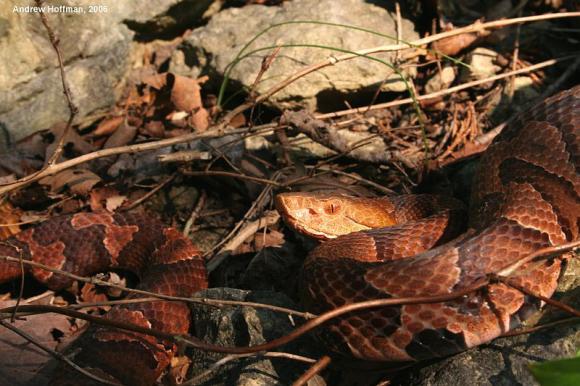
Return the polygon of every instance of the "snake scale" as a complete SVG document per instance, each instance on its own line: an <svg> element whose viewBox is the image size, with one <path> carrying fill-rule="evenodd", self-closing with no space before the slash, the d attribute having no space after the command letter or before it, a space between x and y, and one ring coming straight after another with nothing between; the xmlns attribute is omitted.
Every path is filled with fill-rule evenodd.
<svg viewBox="0 0 580 386"><path fill-rule="evenodd" d="M300 232L322 239L331 238L312 251L305 263L302 274L302 293L309 311L320 312L342 305L367 299L442 294L466 288L487 273L495 272L539 248L579 239L580 143L579 86L545 100L504 130L481 159L481 167L474 183L470 219L471 232L454 240L455 235L464 223L464 210L453 199L431 196L406 196L390 199L363 199L287 193L276 196L277 206L288 224ZM140 278L139 288L172 296L188 296L208 285L205 268L197 248L177 231L143 214L77 213L73 215L58 216L0 242L0 256L18 257L84 276L115 268L131 270ZM491 284L483 291L444 303L391 307L348 314L328 323L318 334L331 350L367 360L380 361L406 361L445 356L488 341L515 326L540 306L539 302L501 284ZM128 385L152 385L169 363L177 350L174 344L148 336L93 326L80 342L74 361ZM158 301L112 307L106 318L176 334L187 333L190 322L190 309L181 302ZM549 298L555 290L562 263L561 258L525 265L512 277L521 285ZM26 264L25 268L35 279L56 290L70 287L72 279ZM0 284L21 276L20 264L0 260ZM70 373L55 376L52 385L78 385L78 374Z"/></svg>
<svg viewBox="0 0 580 386"><path fill-rule="evenodd" d="M300 288L308 311L320 313L351 303L375 299L443 295L468 289L489 274L498 272L538 249L579 239L580 220L580 85L547 99L517 117L494 141L481 158L472 188L468 233L448 242L457 232L465 216L460 204L446 198L420 195L373 199L303 193L284 193L277 197L277 207L290 227L310 237L327 240L311 252L304 264ZM444 303L416 304L354 312L332 320L317 334L332 351L371 361L412 361L447 356L484 343L517 326L541 305L538 300L502 283L496 283L472 294ZM545 297L551 297L556 288L562 265L562 258L527 263L510 276L513 283Z"/></svg>

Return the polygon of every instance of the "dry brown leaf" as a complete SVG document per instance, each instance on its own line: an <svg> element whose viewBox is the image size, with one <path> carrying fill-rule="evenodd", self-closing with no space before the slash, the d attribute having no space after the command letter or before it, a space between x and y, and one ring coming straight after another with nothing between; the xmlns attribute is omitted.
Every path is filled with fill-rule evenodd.
<svg viewBox="0 0 580 386"><path fill-rule="evenodd" d="M93 133L92 132L93 136L104 136L109 135L117 130L124 120L124 116L118 116L112 117L101 121Z"/></svg>
<svg viewBox="0 0 580 386"><path fill-rule="evenodd" d="M203 131L207 130L209 126L209 114L207 110L203 108L199 108L196 112L192 114L191 121L191 126L200 132Z"/></svg>
<svg viewBox="0 0 580 386"><path fill-rule="evenodd" d="M186 356L182 355L183 356L177 356L172 358L168 375L169 381L174 385L178 385L182 384L185 379L186 379L188 370L192 362L191 359Z"/></svg>
<svg viewBox="0 0 580 386"><path fill-rule="evenodd" d="M41 184L50 186L53 192L57 192L67 186L74 194L86 195L97 183L101 181L100 177L88 170L84 169L67 169L55 175L46 177L39 181Z"/></svg>
<svg viewBox="0 0 580 386"><path fill-rule="evenodd" d="M0 202L0 241L20 232L20 228L16 223L20 222L21 212L19 209L15 208L7 201Z"/></svg>
<svg viewBox="0 0 580 386"><path fill-rule="evenodd" d="M106 210L110 212L113 212L120 207L127 200L126 196L119 195L117 196L109 197L106 201Z"/></svg>
<svg viewBox="0 0 580 386"><path fill-rule="evenodd" d="M269 232L265 234L261 232L256 234L254 238L254 242L256 250L258 251L264 248L271 247L281 247L284 243L284 234L280 232L274 230L270 230Z"/></svg>
<svg viewBox="0 0 580 386"><path fill-rule="evenodd" d="M202 91L197 81L193 79L169 73L167 75L169 84L173 78L173 85L171 95L171 101L177 110L184 111L192 111L196 109L203 109L200 91Z"/></svg>
<svg viewBox="0 0 580 386"><path fill-rule="evenodd" d="M468 47L476 41L477 41L479 37L477 33L464 33L439 40L432 43L431 48L437 53L452 56L457 55L459 52Z"/></svg>
<svg viewBox="0 0 580 386"><path fill-rule="evenodd" d="M0 385L23 386L48 384L47 375L40 371L52 357L13 332L3 327L0 331L0 376ZM60 342L54 338L58 336L60 340L70 341L71 337L78 331L77 327L71 325L67 316L56 314L28 315L25 320L17 320L13 325L30 335L37 341L51 348L56 349ZM8 307L14 305L14 301L0 302L0 308Z"/></svg>
<svg viewBox="0 0 580 386"><path fill-rule="evenodd" d="M106 187L96 188L91 191L89 195L89 203L92 211L97 211L105 209L110 212L114 211L124 203L127 199L126 195L121 195L118 190L112 187L108 186Z"/></svg>
<svg viewBox="0 0 580 386"><path fill-rule="evenodd" d="M244 114L238 114L234 116L230 123L231 126L235 128L237 128L245 126L247 123L246 116L245 118Z"/></svg>
<svg viewBox="0 0 580 386"><path fill-rule="evenodd" d="M160 90L166 85L167 81L166 73L161 73L163 74L157 74L146 76L142 79L142 83L151 87L157 90Z"/></svg>
<svg viewBox="0 0 580 386"><path fill-rule="evenodd" d="M86 154L91 152L95 150L93 146L82 138L76 131L75 129L71 128L68 132L66 138L64 142L64 146L70 151L72 151L77 154ZM54 140L46 149L45 160L48 160L54 152L61 136L64 131L66 127L66 123L58 123L54 125L48 130L54 135Z"/></svg>
<svg viewBox="0 0 580 386"><path fill-rule="evenodd" d="M133 141L133 140L137 134L138 129L134 126L132 126L127 123L123 123L107 140L103 146L103 148L109 148L127 145L128 144Z"/></svg>
<svg viewBox="0 0 580 386"><path fill-rule="evenodd" d="M157 138L163 138L165 134L165 127L163 123L161 121L157 120L153 120L146 123L141 131L142 134L144 134Z"/></svg>

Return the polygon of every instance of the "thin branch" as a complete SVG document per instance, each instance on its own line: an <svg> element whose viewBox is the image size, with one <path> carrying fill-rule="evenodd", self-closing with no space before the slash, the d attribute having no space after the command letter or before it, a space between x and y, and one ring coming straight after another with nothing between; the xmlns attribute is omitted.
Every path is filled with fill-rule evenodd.
<svg viewBox="0 0 580 386"><path fill-rule="evenodd" d="M223 122L228 123L237 115L248 109L255 103L260 103L269 98L276 93L295 81L311 73L326 67L334 65L340 62L372 54L420 47L445 38L466 33L476 32L480 33L486 30L506 27L511 25L537 21L561 18L580 17L580 12L563 12L508 19L499 20L486 23L477 22L468 26L433 35L411 42L381 46L361 50L339 56L331 56L327 59L318 63L307 66L274 86L262 94L252 102L245 103L232 110L224 117Z"/></svg>
<svg viewBox="0 0 580 386"><path fill-rule="evenodd" d="M190 386L195 385L201 382L212 373L216 371L221 367L235 360L251 357L264 358L285 358L306 363L313 363L317 362L313 359L294 354L282 352L266 352L258 354L253 353L249 354L238 354L228 355L222 358L210 366L208 369L189 380L181 384L181 386Z"/></svg>
<svg viewBox="0 0 580 386"><path fill-rule="evenodd" d="M233 238L240 228L253 216L257 209L263 206L263 203L270 194L272 190L272 185L266 185L257 198L253 202L249 209L246 212L241 220L237 222L233 229L219 242L215 245L208 251L204 254L204 258L210 256L219 248L226 244L232 238ZM281 175L281 171L279 171L274 174L272 180L276 182ZM222 253L223 249L216 254L218 256ZM211 261L210 259L208 263Z"/></svg>
<svg viewBox="0 0 580 386"><path fill-rule="evenodd" d="M223 171L208 170L206 171L190 171L186 170L181 173L187 176L201 177L199 176L219 176L228 177L255 182L268 185L272 185L278 187L282 187L283 185L275 181L268 179L256 177L238 173Z"/></svg>
<svg viewBox="0 0 580 386"><path fill-rule="evenodd" d="M26 340L43 351L57 359L63 362L69 366L75 371L81 373L87 377L103 384L115 386L123 386L118 383L109 381L96 376L90 372L85 370L76 364L68 358L60 353L43 344L38 341L33 337L20 329L5 321L0 318L0 325L12 331Z"/></svg>
<svg viewBox="0 0 580 386"><path fill-rule="evenodd" d="M182 297L172 296L136 289L124 287L124 286L104 281L97 278L79 276L71 273L29 260L22 260L23 264L35 267L85 283L106 287L118 289L128 293L132 293L149 297L154 297L158 300L179 301L196 304L202 304L216 306L223 306L227 305L244 306L267 309L309 319L313 318L315 315L308 313L281 307L258 303L228 300L213 299L194 297ZM19 263L20 259L9 256L0 256L0 260ZM68 308L85 308L72 306ZM134 302L139 302L136 298Z"/></svg>
<svg viewBox="0 0 580 386"><path fill-rule="evenodd" d="M329 356L325 355L321 358L313 365L293 383L292 386L303 386L307 385L308 381L328 366L331 362L331 358Z"/></svg>
<svg viewBox="0 0 580 386"><path fill-rule="evenodd" d="M223 247L218 254L208 261L206 265L207 270L211 273L213 271L238 247L247 239L261 229L273 225L281 218L277 211L271 211L263 217L257 220L248 223Z"/></svg>
<svg viewBox="0 0 580 386"><path fill-rule="evenodd" d="M576 241L554 246L552 246L540 249L519 260L498 272L495 274L498 276L506 277L511 275L523 265L528 263L539 258L546 258L551 256L560 255L574 250L580 247L580 240Z"/></svg>
<svg viewBox="0 0 580 386"><path fill-rule="evenodd" d="M566 304L561 302L544 296L540 294L534 292L518 284L514 283L514 281L509 278L505 277L492 275L492 279L493 278L500 282L521 292L532 297L539 299L550 305L570 314L577 317L580 317L580 311Z"/></svg>
<svg viewBox="0 0 580 386"><path fill-rule="evenodd" d="M63 91L66 98L69 111L69 117L66 125L60 137L57 146L46 164L47 168L57 162L63 150L65 140L72 126L73 121L78 112L78 107L74 104L72 94L66 78L66 74L64 68L64 62L59 47L59 42L49 24L45 13L42 11L43 7L43 0L34 0L40 10L39 14L42 22L47 32L50 41L56 53L58 61L62 84Z"/></svg>
<svg viewBox="0 0 580 386"><path fill-rule="evenodd" d="M157 330L87 314L65 308L46 305L21 305L18 313L57 313L85 320L105 326L121 329L153 336L157 338L171 341L195 348L207 351L230 354L248 354L269 351L292 341L332 319L345 314L356 311L389 306L402 305L439 303L456 299L478 290L489 284L489 280L484 279L460 291L441 295L400 298L377 299L349 304L329 311L315 318L308 321L288 334L265 343L247 347L227 347L203 342L198 338L187 334L177 335ZM13 312L15 307L8 307L0 310L0 317Z"/></svg>
<svg viewBox="0 0 580 386"><path fill-rule="evenodd" d="M214 138L226 135L239 134L249 131L250 128L226 129L219 125L212 129L201 133L192 133L172 138L149 142L98 150L75 158L51 165L44 169L31 175L8 184L0 185L0 195L4 194L22 187L46 177L81 164L98 159L110 156L128 153L136 153L153 150L178 144L206 138ZM275 128L278 124L266 124L250 129L254 132L267 132Z"/></svg>
<svg viewBox="0 0 580 386"><path fill-rule="evenodd" d="M206 203L207 199L207 194L205 190L202 190L198 198L196 205L185 224L182 233L185 237L189 237L190 232L192 227L195 223Z"/></svg>
<svg viewBox="0 0 580 386"><path fill-rule="evenodd" d="M158 184L152 189L141 197L133 202L127 206L122 208L122 211L128 211L133 209L141 204L148 199L154 195L172 181L176 178L177 174L174 173L170 176Z"/></svg>
<svg viewBox="0 0 580 386"><path fill-rule="evenodd" d="M416 98L419 101L427 100L453 94L459 91L490 82L510 77L515 75L532 72L555 64L566 60L570 60L578 57L574 55L548 60L531 66L525 67L521 69L500 74L483 79L469 82L425 95L417 95ZM406 98L397 100L364 107L350 109L331 113L314 115L315 119L324 119L335 118L351 114L359 114L368 111L410 104L414 102L412 98Z"/></svg>
<svg viewBox="0 0 580 386"><path fill-rule="evenodd" d="M552 322L539 325L532 327L522 328L509 331L501 335L501 337L508 337L521 335L528 334L559 326L569 324L576 324L580 322L580 317L569 317L564 319L563 319Z"/></svg>

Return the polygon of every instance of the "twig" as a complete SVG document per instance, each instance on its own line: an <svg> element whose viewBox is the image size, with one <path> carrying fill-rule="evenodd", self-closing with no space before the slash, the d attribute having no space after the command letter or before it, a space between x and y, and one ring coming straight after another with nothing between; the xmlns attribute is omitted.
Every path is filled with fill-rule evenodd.
<svg viewBox="0 0 580 386"><path fill-rule="evenodd" d="M575 74L577 70L580 65L580 55L574 62L569 65L559 78L554 81L547 87L539 98L540 99L544 99L551 95L561 88L562 84L567 80L574 74Z"/></svg>
<svg viewBox="0 0 580 386"><path fill-rule="evenodd" d="M5 185L0 185L0 195L4 194L27 185L43 178L73 167L93 160L115 155L130 153L135 153L154 150L173 145L202 139L219 137L223 135L240 134L248 131L250 128L226 129L218 125L212 129L201 133L192 133L172 138L149 142L98 150L75 158L51 165L42 170L31 175ZM277 124L264 124L266 125L257 126L252 129L255 132L269 131L276 128Z"/></svg>
<svg viewBox="0 0 580 386"><path fill-rule="evenodd" d="M65 356L43 344L38 341L33 337L20 329L5 321L0 318L0 325L12 331L26 340L43 351L57 359L65 363L69 366L74 370L94 380L103 384L117 386L123 386L118 383L109 381L98 377L90 372L85 370L76 364Z"/></svg>
<svg viewBox="0 0 580 386"><path fill-rule="evenodd" d="M259 195L254 201L241 220L237 222L233 229L219 242L215 245L209 251L204 254L204 257L207 257L211 255L219 248L220 248L227 243L248 220L252 217L259 207L263 206L263 203L270 194L272 190L272 185L266 185ZM279 177L280 178L282 171L277 171L279 172L274 173L272 180L276 182ZM221 252L221 251L217 253L218 256Z"/></svg>
<svg viewBox="0 0 580 386"><path fill-rule="evenodd" d="M523 265L531 261L542 257L546 258L551 256L564 254L564 253L572 251L580 246L580 240L576 241L554 246L552 246L540 249L519 260L498 272L497 271L496 275L502 277L506 277L511 275Z"/></svg>
<svg viewBox="0 0 580 386"><path fill-rule="evenodd" d="M196 205L188 219L185 224L182 233L185 237L188 237L191 231L192 226L194 225L205 205L207 200L207 194L205 190L202 190L197 201Z"/></svg>
<svg viewBox="0 0 580 386"><path fill-rule="evenodd" d="M268 358L285 358L306 363L313 363L317 362L313 359L294 354L282 352L265 352L257 355L253 353L251 354L238 354L228 355L222 358L213 364L205 371L197 375L193 378L181 384L181 386L191 386L196 384L201 381L215 371L221 367L234 360L255 356L259 358L261 357Z"/></svg>
<svg viewBox="0 0 580 386"><path fill-rule="evenodd" d="M47 32L50 41L57 55L63 90L67 101L69 112L69 117L55 148L54 152L41 169L10 184L21 183L23 184L32 182L40 179L39 175L45 170L52 167L58 160L62 152L64 144L78 110L72 99L72 95L68 86L64 69L64 65L59 47L59 42L49 24L46 16L42 10L43 8L43 0L35 0L38 8L40 9L39 14L42 22ZM2 194L2 190L0 187L0 194Z"/></svg>
<svg viewBox="0 0 580 386"><path fill-rule="evenodd" d="M206 265L208 272L212 272L238 247L247 239L261 229L273 225L281 218L277 211L269 211L264 217L246 224L221 250L218 254L208 261L207 265Z"/></svg>
<svg viewBox="0 0 580 386"><path fill-rule="evenodd" d="M204 342L197 338L188 334L176 335L157 330L87 314L65 308L46 305L21 305L19 313L57 313L89 321L98 324L153 336L160 339L168 340L191 347L207 351L230 354L247 354L268 351L288 343L334 318L355 311L398 305L422 304L439 303L456 299L478 290L489 284L489 279L484 279L460 291L441 295L400 298L377 299L349 304L329 311L315 318L308 321L288 334L263 344L246 347L225 347ZM12 313L15 307L8 307L0 310L0 316Z"/></svg>
<svg viewBox="0 0 580 386"><path fill-rule="evenodd" d="M308 381L312 378L319 373L329 365L331 361L331 357L325 355L321 358L313 365L293 383L292 386L303 386L307 385Z"/></svg>
<svg viewBox="0 0 580 386"><path fill-rule="evenodd" d="M483 79L469 82L425 95L417 95L416 100L421 101L426 100L456 93L456 92L482 84L502 79L516 75L530 72L554 65L554 64L577 57L573 55L549 60L530 66L521 69L500 74ZM389 102L368 106L324 114L320 114L313 116L317 119L326 119L339 117L351 114L358 114L367 111L381 109L414 103L412 98L405 98Z"/></svg>
<svg viewBox="0 0 580 386"><path fill-rule="evenodd" d="M395 193L394 191L381 185L360 176L356 174L346 172L330 168L322 167L318 167L319 170L328 171L331 173L341 175L350 178L354 180L365 184L373 188L382 193L390 195L394 195Z"/></svg>
<svg viewBox="0 0 580 386"><path fill-rule="evenodd" d="M177 175L174 173L156 186L137 200L127 206L122 208L122 211L128 211L135 208L158 192L160 190L176 178Z"/></svg>
<svg viewBox="0 0 580 386"><path fill-rule="evenodd" d="M553 306L576 317L580 317L580 311L566 304L556 300L543 296L513 282L510 278L494 275L492 275L492 278L527 295L541 300L548 304Z"/></svg>
<svg viewBox="0 0 580 386"><path fill-rule="evenodd" d="M121 290L125 292L157 298L159 300L180 301L188 303L211 305L215 306L228 305L247 306L257 308L267 309L278 312L281 312L309 319L314 317L315 315L286 308L265 304L250 302L227 300L210 299L197 297L183 297L171 296L137 289L129 288L116 284L107 282L99 279L80 276L36 262L27 260L22 260L23 264L28 265L45 270L82 282L100 286L113 288ZM18 258L7 256L0 256L0 261L4 260L11 262L21 262ZM74 308L85 308L83 307L71 307Z"/></svg>
<svg viewBox="0 0 580 386"><path fill-rule="evenodd" d="M468 26L433 35L411 42L375 47L358 51L352 54L346 54L339 56L332 56L325 60L315 64L307 66L274 86L261 95L252 102L244 103L228 113L223 119L223 122L227 124L237 115L251 107L255 103L260 103L267 99L293 82L311 73L326 67L334 65L340 62L356 58L363 56L377 53L402 50L402 49L415 48L449 37L466 33L479 32L490 29L502 28L511 25L536 21L572 17L580 17L580 12L563 12L508 19L499 20L486 23L481 23L477 22ZM366 107L360 109L366 109Z"/></svg>
<svg viewBox="0 0 580 386"><path fill-rule="evenodd" d="M569 317L564 319L563 319L552 322L539 325L532 327L517 329L507 332L501 335L501 337L508 337L521 335L528 334L566 324L575 324L580 322L580 317Z"/></svg>
<svg viewBox="0 0 580 386"><path fill-rule="evenodd" d="M59 47L59 42L49 24L45 14L42 10L43 8L43 0L35 0L36 4L40 10L39 14L42 22L47 32L50 41L56 53L58 61L62 84L63 91L66 98L69 111L69 118L65 127L61 135L55 150L48 161L46 165L50 166L57 162L63 150L64 142L72 126L72 123L75 117L78 113L78 107L74 104L72 94L68 85L64 68L64 64Z"/></svg>
<svg viewBox="0 0 580 386"><path fill-rule="evenodd" d="M232 172L222 171L215 171L210 170L206 171L182 171L182 174L188 176L221 176L228 177L245 180L249 181L256 182L263 184L272 185L278 187L282 187L283 185L275 181L268 179L261 178Z"/></svg>

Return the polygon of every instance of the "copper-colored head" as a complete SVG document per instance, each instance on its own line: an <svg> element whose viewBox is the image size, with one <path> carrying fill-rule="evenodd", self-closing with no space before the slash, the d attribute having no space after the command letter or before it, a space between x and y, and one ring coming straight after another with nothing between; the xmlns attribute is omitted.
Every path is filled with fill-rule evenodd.
<svg viewBox="0 0 580 386"><path fill-rule="evenodd" d="M382 200L339 195L297 192L298 193L285 193L277 195L275 201L276 207L288 225L293 229L308 236L323 240L335 238L341 235L363 230L394 225L395 221L392 204Z"/></svg>

